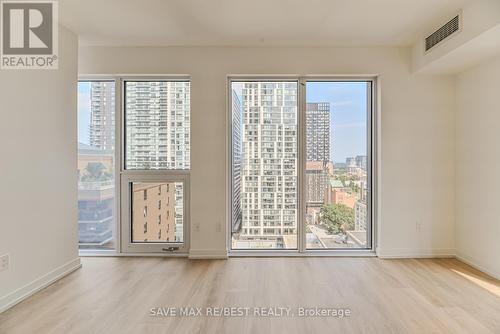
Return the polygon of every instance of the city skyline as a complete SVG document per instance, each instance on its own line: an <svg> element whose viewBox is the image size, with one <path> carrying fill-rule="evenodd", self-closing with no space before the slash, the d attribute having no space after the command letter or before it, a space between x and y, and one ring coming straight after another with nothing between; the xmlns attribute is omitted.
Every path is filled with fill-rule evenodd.
<svg viewBox="0 0 500 334"><path fill-rule="evenodd" d="M233 125L232 129L233 145L233 190L232 209L233 221L232 232L240 235L239 245L250 244L252 240L264 248L295 248L297 244L298 199L298 87L296 82L241 82L234 85L232 92ZM366 217L360 217L366 210L365 196L367 160L366 152L348 151L343 158L336 158L335 147L349 147L336 132L336 119L342 119L344 123L363 118L362 108L358 108L358 114L347 117L335 116L340 105L348 105L340 101L329 102L332 92L340 90L322 85L341 86L351 83L327 82L313 83L321 86L312 90L306 95L316 97L316 101L306 103L306 199L307 223L314 226L309 232L317 241L312 243L322 248L336 247L334 243L346 243L321 234L333 233L320 230L325 227L321 212L329 205L346 205L352 212L352 223L347 231L345 226L342 231L354 239L354 229L366 229ZM189 152L181 148L189 146L189 137L184 137L189 126L189 82L146 82L128 81L126 85L125 123L127 168L167 168L171 166L183 166L189 162ZM112 131L107 131L114 128L114 109L109 101L114 100L114 83L82 83L83 96L90 100L78 107L89 116L90 124L79 133L83 140L100 149L113 149ZM355 92L347 95L356 96L359 90L368 88L366 82L346 88ZM323 91L330 92L325 96L317 95Z"/></svg>
<svg viewBox="0 0 500 334"><path fill-rule="evenodd" d="M306 99L307 103L317 103L326 102L330 104L331 113L330 124L330 135L333 139L330 148L330 155L333 163L346 163L346 158L361 155L366 155L366 142L367 110L366 106L367 96L366 82L338 82L342 84L332 85L332 82L307 82L306 87Z"/></svg>
<svg viewBox="0 0 500 334"><path fill-rule="evenodd" d="M232 83L233 193L233 237L232 245L234 249L249 248L297 248L297 223L301 221L298 217L298 144L298 87L296 82L271 81L267 82L250 81ZM366 207L367 166L366 143L360 143L365 135L358 142L351 143L351 137L356 137L359 131L353 131L356 127L349 125L355 122L366 132L367 83L319 82L307 95L305 115L306 141L305 185L307 248L339 248L366 247ZM338 98L332 92L347 94L336 88L345 86L350 96L358 100L349 108L356 108L354 115L345 115L347 103L333 99ZM339 137L335 129L348 129L349 135ZM336 150L340 146L346 150L341 157L337 157ZM242 216L241 223L235 214L238 210L241 203ZM344 105L343 111L337 112L340 105ZM336 120L343 123L337 127ZM357 102L365 107L356 107ZM309 101L311 95L316 101Z"/></svg>
<svg viewBox="0 0 500 334"><path fill-rule="evenodd" d="M349 81L351 82L338 82L338 85L331 85L331 82L307 82L306 87L307 96L306 97L307 103L329 103L331 108L330 127L331 136L335 133L336 140L334 140L330 146L330 155L333 163L346 163L346 158L361 155L366 155L367 133L366 135L367 117L367 83L362 81L358 82ZM232 82L232 88L238 94L241 90L243 82ZM241 95L238 95L238 99L242 99Z"/></svg>
<svg viewBox="0 0 500 334"><path fill-rule="evenodd" d="M366 89L366 82L343 82L342 87L338 86L334 88L329 87L322 82L307 82L307 102L311 103L328 102L333 111L330 122L330 129L331 133L335 132L336 139L332 144L330 148L330 154L333 163L345 163L347 157L354 157L357 155L366 155L366 135L365 130L367 122L366 115L366 104L361 102L367 100ZM80 82L78 86L78 122L81 126L78 127L78 142L91 145L88 139L90 123L90 109L88 105L90 100L90 82ZM233 83L233 90L238 93L241 82ZM238 94L240 100L243 98Z"/></svg>
<svg viewBox="0 0 500 334"><path fill-rule="evenodd" d="M190 169L190 82L186 81L125 81L124 105L125 145L124 151L125 157L125 169Z"/></svg>

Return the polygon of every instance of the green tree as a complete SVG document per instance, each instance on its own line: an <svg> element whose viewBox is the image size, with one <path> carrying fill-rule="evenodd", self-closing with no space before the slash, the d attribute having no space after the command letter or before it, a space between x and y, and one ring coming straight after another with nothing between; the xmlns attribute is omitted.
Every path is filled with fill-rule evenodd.
<svg viewBox="0 0 500 334"><path fill-rule="evenodd" d="M348 207L343 204L329 204L322 207L320 211L320 223L326 226L330 234L336 234L343 233L348 230L352 230L354 227L354 210Z"/></svg>
<svg viewBox="0 0 500 334"><path fill-rule="evenodd" d="M85 169L87 173L86 177L83 177L84 181L99 181L106 177L104 172L106 169L105 165L100 162L89 162L86 167Z"/></svg>
<svg viewBox="0 0 500 334"><path fill-rule="evenodd" d="M338 181L339 179L342 183L344 187L345 186L347 179L346 175L344 174L342 174L338 176Z"/></svg>

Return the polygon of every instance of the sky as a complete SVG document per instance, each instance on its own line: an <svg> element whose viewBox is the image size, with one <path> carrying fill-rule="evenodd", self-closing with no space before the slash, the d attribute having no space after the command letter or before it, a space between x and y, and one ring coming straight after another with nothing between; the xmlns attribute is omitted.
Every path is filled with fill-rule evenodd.
<svg viewBox="0 0 500 334"><path fill-rule="evenodd" d="M331 149L330 158L337 163L345 163L347 157L353 157L357 155L366 155L367 126L367 88L368 84L365 82L307 82L306 87L306 100L308 103L317 102L330 102L331 119L330 132Z"/></svg>

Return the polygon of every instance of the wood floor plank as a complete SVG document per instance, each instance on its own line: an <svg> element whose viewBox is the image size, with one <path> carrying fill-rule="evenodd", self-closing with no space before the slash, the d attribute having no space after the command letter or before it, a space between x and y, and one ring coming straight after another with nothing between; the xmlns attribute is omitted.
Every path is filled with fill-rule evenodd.
<svg viewBox="0 0 500 334"><path fill-rule="evenodd" d="M424 259L382 260L375 258L234 258L227 260L197 260L158 258L83 258L83 268L71 274L0 315L0 334L51 333L57 334L114 333L313 333L500 333L500 282L455 259ZM204 310L210 307L248 307L251 315L244 317L154 317L149 314L151 308L186 307L198 307ZM298 307L350 308L351 316L346 318L316 317L298 317ZM259 317L253 315L252 310L261 307L288 307L295 315L279 317Z"/></svg>

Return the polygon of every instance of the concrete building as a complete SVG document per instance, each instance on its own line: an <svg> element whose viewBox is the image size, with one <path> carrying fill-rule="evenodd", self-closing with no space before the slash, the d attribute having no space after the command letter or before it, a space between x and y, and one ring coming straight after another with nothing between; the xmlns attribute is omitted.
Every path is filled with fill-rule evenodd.
<svg viewBox="0 0 500 334"><path fill-rule="evenodd" d="M355 209L355 225L354 230L357 231L366 231L367 223L367 206L365 200L361 200L356 202L354 209Z"/></svg>
<svg viewBox="0 0 500 334"><path fill-rule="evenodd" d="M367 168L367 156L365 155L357 155L359 156L351 157L347 157L346 160L346 167L348 172L351 173L361 173L357 170L360 170L366 172Z"/></svg>
<svg viewBox="0 0 500 334"><path fill-rule="evenodd" d="M245 82L242 92L243 102L242 142L244 155L242 161L242 191L241 195L242 205L242 223L241 238L249 240L270 240L276 243L278 249L283 244L282 236L296 233L297 219L297 84L292 82Z"/></svg>
<svg viewBox="0 0 500 334"><path fill-rule="evenodd" d="M349 168L353 168L357 167L356 163L356 159L353 157L347 157L346 160L346 168L349 169Z"/></svg>
<svg viewBox="0 0 500 334"><path fill-rule="evenodd" d="M305 177L306 191L305 195L306 199L306 219L308 224L317 224L321 207L324 205L325 199L325 194L327 187L329 176L323 166L323 162L314 162L308 161L306 164L306 173Z"/></svg>
<svg viewBox="0 0 500 334"><path fill-rule="evenodd" d="M307 161L320 161L326 163L331 161L330 150L330 104L327 102L320 102L318 103L307 103L306 110L306 157Z"/></svg>
<svg viewBox="0 0 500 334"><path fill-rule="evenodd" d="M330 105L327 101L317 103L307 103L306 108L306 200L306 219L309 224L317 224L318 222L320 208L324 205L326 193L330 176L333 175L333 165L330 154Z"/></svg>
<svg viewBox="0 0 500 334"><path fill-rule="evenodd" d="M132 193L132 201L133 205L132 210L132 242L171 242L175 241L176 221L175 222L176 211L175 182L170 183L134 183Z"/></svg>
<svg viewBox="0 0 500 334"><path fill-rule="evenodd" d="M314 161L306 161L306 206L322 206L325 202L325 192L327 188L330 176L327 170L326 171L323 165L323 162Z"/></svg>
<svg viewBox="0 0 500 334"><path fill-rule="evenodd" d="M361 197L356 203L355 208L355 226L354 231L366 231L367 227L368 214L367 199L368 198L367 193L366 182L360 182L359 186Z"/></svg>
<svg viewBox="0 0 500 334"><path fill-rule="evenodd" d="M365 170L367 169L367 156L365 155L359 155L355 157L355 160L356 166Z"/></svg>
<svg viewBox="0 0 500 334"><path fill-rule="evenodd" d="M242 123L241 106L241 102L235 90L232 90L232 180L233 184L232 203L232 232L238 232L241 228L242 215L241 204L241 174L242 152L242 138L241 129Z"/></svg>
<svg viewBox="0 0 500 334"><path fill-rule="evenodd" d="M113 248L113 236L115 228L115 182L112 174L114 158L114 152L110 150L97 149L91 146L79 143L78 148L78 215L79 245L81 249L90 248Z"/></svg>
<svg viewBox="0 0 500 334"><path fill-rule="evenodd" d="M114 150L115 144L115 85L114 81L92 81L90 84L90 108L91 112L90 119L90 145L97 148L105 150Z"/></svg>
<svg viewBox="0 0 500 334"><path fill-rule="evenodd" d="M125 116L127 149L125 153L127 169L189 169L190 162L190 83L186 81L126 81L126 104Z"/></svg>

